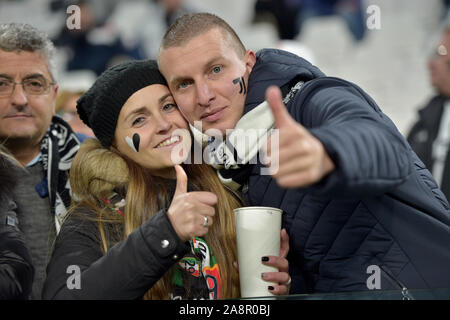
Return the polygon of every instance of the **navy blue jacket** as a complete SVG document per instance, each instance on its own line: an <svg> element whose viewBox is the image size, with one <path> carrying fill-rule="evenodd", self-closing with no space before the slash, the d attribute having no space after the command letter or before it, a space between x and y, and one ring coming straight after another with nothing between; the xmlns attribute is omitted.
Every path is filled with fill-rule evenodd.
<svg viewBox="0 0 450 320"><path fill-rule="evenodd" d="M290 252L288 256L292 281L291 293L356 291L367 290L377 284L372 275L380 275L380 289L419 288L441 288L450 287L450 210L448 202L429 172L410 147L393 123L380 109L373 100L356 85L338 78L327 77L318 69L305 60L286 52L272 49L265 49L257 53L257 61L250 75L244 114L264 100L265 90L270 85L285 86L294 79L306 81L302 88L287 105L290 115L321 141L336 166L336 170L316 184L307 188L283 189L269 176L260 174L260 165L253 165L243 197L249 205L277 207L283 209L283 225L287 230L290 237Z"/></svg>

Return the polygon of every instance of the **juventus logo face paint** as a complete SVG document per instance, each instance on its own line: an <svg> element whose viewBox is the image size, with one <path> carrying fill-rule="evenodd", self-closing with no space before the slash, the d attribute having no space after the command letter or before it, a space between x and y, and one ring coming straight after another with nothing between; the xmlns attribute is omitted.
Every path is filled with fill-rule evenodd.
<svg viewBox="0 0 450 320"><path fill-rule="evenodd" d="M139 152L140 137L139 134L135 133L132 139L127 136L125 138L126 143L136 152Z"/></svg>
<svg viewBox="0 0 450 320"><path fill-rule="evenodd" d="M247 92L247 90L244 78L242 77L238 78L237 78L233 80L233 84L237 85L235 84L239 83L240 85L240 89L239 93L245 95Z"/></svg>

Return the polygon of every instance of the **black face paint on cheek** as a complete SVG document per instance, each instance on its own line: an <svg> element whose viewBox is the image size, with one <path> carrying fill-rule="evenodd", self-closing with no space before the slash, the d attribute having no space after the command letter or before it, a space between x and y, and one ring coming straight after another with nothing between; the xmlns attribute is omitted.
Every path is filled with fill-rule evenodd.
<svg viewBox="0 0 450 320"><path fill-rule="evenodd" d="M130 137L126 136L125 139L126 142L130 148L137 152L139 151L140 137L137 133L134 133L132 140Z"/></svg>
<svg viewBox="0 0 450 320"><path fill-rule="evenodd" d="M237 78L232 81L235 86L238 82L240 85L240 92L238 93L242 93L242 88L243 90L242 85L240 81L240 78Z"/></svg>
<svg viewBox="0 0 450 320"><path fill-rule="evenodd" d="M247 88L244 77L241 77L243 86L243 92L244 90L243 94L245 95L247 92Z"/></svg>
<svg viewBox="0 0 450 320"><path fill-rule="evenodd" d="M241 78L237 78L232 81L235 86L238 82L240 85L240 89L239 93L245 95L247 92L247 88L245 82L244 77L239 77Z"/></svg>
<svg viewBox="0 0 450 320"><path fill-rule="evenodd" d="M132 138L133 144L136 150L136 152L139 152L140 137L138 133L135 133Z"/></svg>

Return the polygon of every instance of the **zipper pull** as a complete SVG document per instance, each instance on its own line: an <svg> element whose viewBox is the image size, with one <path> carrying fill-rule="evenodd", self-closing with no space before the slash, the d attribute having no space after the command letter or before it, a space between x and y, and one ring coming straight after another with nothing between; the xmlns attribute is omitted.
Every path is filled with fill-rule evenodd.
<svg viewBox="0 0 450 320"><path fill-rule="evenodd" d="M403 287L401 292L403 297L402 300L413 300L413 299L410 295L407 288L405 287Z"/></svg>

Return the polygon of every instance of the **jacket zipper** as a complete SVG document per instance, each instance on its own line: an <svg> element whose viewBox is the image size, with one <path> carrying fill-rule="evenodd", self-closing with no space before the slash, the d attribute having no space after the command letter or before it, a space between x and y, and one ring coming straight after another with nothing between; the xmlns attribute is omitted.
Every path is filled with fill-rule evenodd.
<svg viewBox="0 0 450 320"><path fill-rule="evenodd" d="M403 297L403 300L413 300L415 299L411 296L406 287L402 282L392 275L390 271L387 270L384 266L380 266L380 269L381 271L385 276L386 277L401 290L401 293Z"/></svg>

